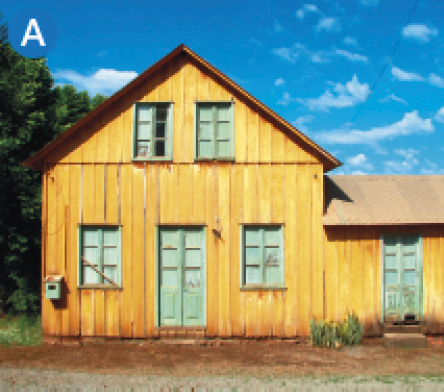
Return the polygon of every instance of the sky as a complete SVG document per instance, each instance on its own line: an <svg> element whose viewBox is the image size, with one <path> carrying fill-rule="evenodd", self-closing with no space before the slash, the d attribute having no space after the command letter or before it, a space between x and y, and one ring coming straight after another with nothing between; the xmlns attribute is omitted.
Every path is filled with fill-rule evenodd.
<svg viewBox="0 0 444 392"><path fill-rule="evenodd" d="M344 165L329 174L444 174L444 2L435 0L418 0L368 0L266 1L262 0L190 1L117 1L113 0L39 1L3 2L4 21L12 20L15 14L26 8L39 8L53 15L58 27L58 42L46 57L57 84L70 84L91 94L113 94L180 44L186 45L341 161Z"/></svg>

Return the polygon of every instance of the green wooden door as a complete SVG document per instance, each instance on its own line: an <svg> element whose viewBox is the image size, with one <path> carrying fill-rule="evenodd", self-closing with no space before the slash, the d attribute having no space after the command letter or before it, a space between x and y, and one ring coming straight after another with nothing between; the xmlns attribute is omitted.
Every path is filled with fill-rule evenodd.
<svg viewBox="0 0 444 392"><path fill-rule="evenodd" d="M203 228L177 227L160 228L159 245L159 289L160 293L159 314L160 326L204 326L205 276L205 233Z"/></svg>
<svg viewBox="0 0 444 392"><path fill-rule="evenodd" d="M390 322L403 321L405 316L414 316L416 320L421 320L422 275L420 245L419 235L405 235L403 236L385 236L383 241L384 273L384 322Z"/></svg>

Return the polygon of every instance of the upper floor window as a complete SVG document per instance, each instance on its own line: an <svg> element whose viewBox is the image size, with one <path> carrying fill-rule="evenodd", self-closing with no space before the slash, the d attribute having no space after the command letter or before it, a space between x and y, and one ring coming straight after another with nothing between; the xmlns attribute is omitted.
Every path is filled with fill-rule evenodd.
<svg viewBox="0 0 444 392"><path fill-rule="evenodd" d="M233 120L233 102L199 102L196 106L196 159L234 159L234 143Z"/></svg>
<svg viewBox="0 0 444 392"><path fill-rule="evenodd" d="M133 159L171 159L172 131L172 110L171 103L150 103L140 102L135 104L135 114L133 138Z"/></svg>

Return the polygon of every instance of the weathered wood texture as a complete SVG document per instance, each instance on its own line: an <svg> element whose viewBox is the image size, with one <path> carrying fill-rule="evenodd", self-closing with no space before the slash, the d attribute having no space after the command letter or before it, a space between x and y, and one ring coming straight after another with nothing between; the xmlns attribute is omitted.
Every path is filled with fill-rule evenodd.
<svg viewBox="0 0 444 392"><path fill-rule="evenodd" d="M87 336L120 336L125 338L150 336L154 334L157 314L156 293L157 288L155 238L156 217L159 209L159 224L207 224L207 284L207 336L284 336L307 335L311 314L322 317L322 286L317 281L323 273L316 267L322 265L322 239L317 233L323 233L320 219L322 186L316 183L322 180L322 165L267 165L202 163L198 164L158 164L158 171L148 165L145 179L143 165L124 164L121 168L122 280L123 290L107 289L77 289L77 231L78 215L81 208L82 223L100 223L106 203L107 224L118 224L116 200L117 189L108 189L108 184L116 182L115 168L103 170L103 165L83 165L82 174L79 165L58 165L54 181L48 180L49 194L52 201L48 207L47 264L45 273L64 274L70 292L62 307L45 299L44 314L45 334L66 336L80 334ZM244 223L284 223L285 275L286 291L240 291L240 225ZM216 217L221 218L222 236L218 239L212 231L216 226ZM146 257L144 253L144 195L146 191ZM84 177L81 196L79 186L71 186L74 177L78 181L80 174ZM159 203L156 203L156 183L160 184ZM104 186L106 173L107 192L100 192L99 186ZM64 243L69 244L70 252L64 251ZM71 215L66 215L64 206L68 206ZM66 234L64 238L59 234L60 230Z"/></svg>
<svg viewBox="0 0 444 392"><path fill-rule="evenodd" d="M381 292L381 271L382 265L380 236L384 234L420 234L422 241L423 299L423 319L426 325L425 330L429 333L444 333L444 270L442 261L444 257L444 227L436 226L409 226L375 227L331 227L326 229L324 244L324 259L326 282L326 319L339 321L345 317L347 311L355 311L363 322L367 336L381 334L382 303Z"/></svg>
<svg viewBox="0 0 444 392"><path fill-rule="evenodd" d="M236 162L263 163L273 162L312 163L319 162L318 153L308 147L288 131L282 132L282 126L270 121L267 115L255 109L243 99L239 99L228 85L205 72L200 66L188 57L181 56L157 71L149 81L127 93L119 105L113 104L106 114L83 126L80 132L73 134L66 143L54 150L45 157L45 162L62 163L118 163L120 158L122 163L131 163L131 139L133 102L138 101L150 102L163 101L173 101L173 163L194 163L194 131L195 101L216 100L235 100L235 113L234 117Z"/></svg>

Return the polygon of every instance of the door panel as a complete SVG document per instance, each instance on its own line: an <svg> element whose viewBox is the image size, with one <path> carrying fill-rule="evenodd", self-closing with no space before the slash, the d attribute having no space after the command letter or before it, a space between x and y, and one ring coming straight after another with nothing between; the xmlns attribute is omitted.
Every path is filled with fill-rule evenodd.
<svg viewBox="0 0 444 392"><path fill-rule="evenodd" d="M160 325L189 326L202 326L204 322L204 265L205 261L204 230L200 228L176 227L172 228L161 228L160 233L160 302L159 306L160 314Z"/></svg>
<svg viewBox="0 0 444 392"><path fill-rule="evenodd" d="M406 315L414 315L416 320L420 320L420 314L421 274L421 264L419 240L419 236L409 236L388 236L384 237L383 257L384 257L384 319L389 322L394 321L403 321Z"/></svg>
<svg viewBox="0 0 444 392"><path fill-rule="evenodd" d="M181 325L182 321L181 312L181 281L180 277L181 273L180 256L180 233L175 229L168 228L160 230L160 261L159 265L160 279L160 324L170 326Z"/></svg>
<svg viewBox="0 0 444 392"><path fill-rule="evenodd" d="M184 300L183 307L183 326L194 326L203 325L203 301L202 278L203 280L202 272L203 250L202 242L203 238L203 232L201 228L197 229L192 228L183 230L184 240L184 263L183 280L184 278L183 291Z"/></svg>

